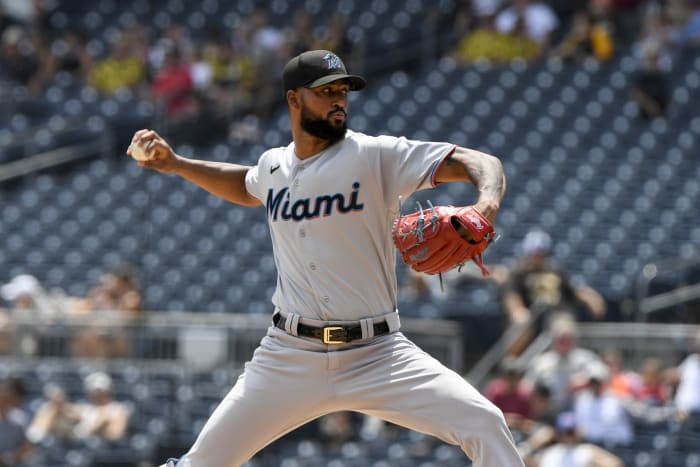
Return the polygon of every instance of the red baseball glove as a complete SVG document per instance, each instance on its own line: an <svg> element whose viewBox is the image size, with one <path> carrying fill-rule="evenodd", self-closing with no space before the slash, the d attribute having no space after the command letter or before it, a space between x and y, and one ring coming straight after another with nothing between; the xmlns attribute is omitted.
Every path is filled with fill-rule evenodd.
<svg viewBox="0 0 700 467"><path fill-rule="evenodd" d="M408 215L401 216L395 221L392 231L394 242L404 261L416 271L431 274L439 274L463 265L469 260L473 260L481 270L484 276L488 276L488 271L483 264L483 252L495 238L495 232L492 223L472 206L463 207L443 206L431 207L427 210L423 210L419 203L419 211ZM461 225L471 233L471 237L468 241L458 232Z"/></svg>

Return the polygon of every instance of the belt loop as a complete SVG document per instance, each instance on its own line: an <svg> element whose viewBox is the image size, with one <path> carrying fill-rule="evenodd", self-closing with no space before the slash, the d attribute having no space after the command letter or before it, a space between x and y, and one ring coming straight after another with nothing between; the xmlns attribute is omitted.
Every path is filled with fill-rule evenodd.
<svg viewBox="0 0 700 467"><path fill-rule="evenodd" d="M291 313L286 317L285 326L285 331L290 334L294 336L298 336L298 332L297 328L301 316L295 313Z"/></svg>
<svg viewBox="0 0 700 467"><path fill-rule="evenodd" d="M397 331L401 328L399 315L396 311L391 313L384 316L386 321L389 328L389 332L392 333Z"/></svg>
<svg viewBox="0 0 700 467"><path fill-rule="evenodd" d="M366 339L374 337L374 324L372 318L368 318L358 321L361 327L362 335L362 339Z"/></svg>

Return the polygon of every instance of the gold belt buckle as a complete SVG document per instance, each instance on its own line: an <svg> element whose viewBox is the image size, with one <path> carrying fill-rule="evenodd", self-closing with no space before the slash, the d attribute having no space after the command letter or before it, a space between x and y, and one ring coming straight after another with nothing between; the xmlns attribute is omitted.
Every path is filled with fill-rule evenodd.
<svg viewBox="0 0 700 467"><path fill-rule="evenodd" d="M341 344L346 343L345 336L345 329L340 326L327 326L323 328L323 344ZM333 333L337 333L340 332L340 336L334 336ZM341 339L343 340L336 340Z"/></svg>

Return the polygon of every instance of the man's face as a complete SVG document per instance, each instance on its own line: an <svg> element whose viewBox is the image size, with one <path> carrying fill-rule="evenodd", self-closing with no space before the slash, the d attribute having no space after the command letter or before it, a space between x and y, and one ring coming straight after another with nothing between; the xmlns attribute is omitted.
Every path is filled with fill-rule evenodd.
<svg viewBox="0 0 700 467"><path fill-rule="evenodd" d="M347 128L347 116L346 111L348 104L349 85L344 79L311 89L300 89L300 123L303 130L312 135L321 139L327 140L333 143L344 138Z"/></svg>

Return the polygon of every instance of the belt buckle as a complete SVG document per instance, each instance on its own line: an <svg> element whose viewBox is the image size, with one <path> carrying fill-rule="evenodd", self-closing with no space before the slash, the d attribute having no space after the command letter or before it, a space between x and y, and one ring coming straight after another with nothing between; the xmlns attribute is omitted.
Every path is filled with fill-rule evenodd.
<svg viewBox="0 0 700 467"><path fill-rule="evenodd" d="M323 344L342 344L346 343L346 332L344 328L340 326L327 326L323 328ZM333 334L335 333L340 333L340 336ZM341 339L343 340L336 340Z"/></svg>

